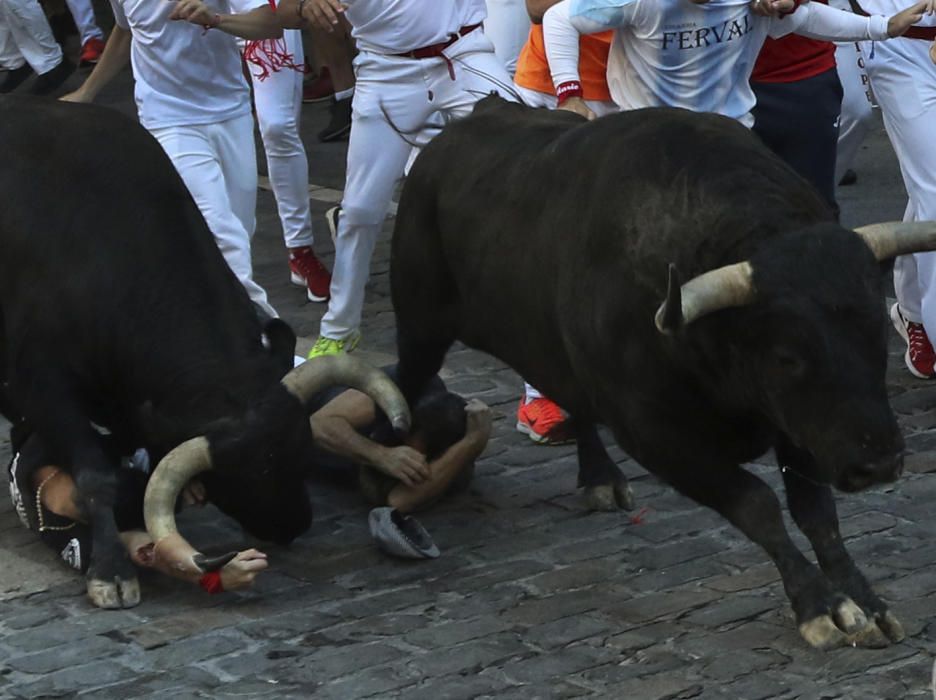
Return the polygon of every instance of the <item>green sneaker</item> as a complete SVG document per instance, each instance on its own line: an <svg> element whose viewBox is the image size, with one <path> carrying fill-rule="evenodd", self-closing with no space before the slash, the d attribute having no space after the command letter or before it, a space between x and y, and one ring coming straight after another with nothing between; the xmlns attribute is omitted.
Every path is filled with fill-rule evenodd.
<svg viewBox="0 0 936 700"><path fill-rule="evenodd" d="M320 336L316 341L308 355L308 359L312 359L318 357L328 356L352 352L356 347L361 337L359 332L355 332L346 338L342 339L336 339Z"/></svg>

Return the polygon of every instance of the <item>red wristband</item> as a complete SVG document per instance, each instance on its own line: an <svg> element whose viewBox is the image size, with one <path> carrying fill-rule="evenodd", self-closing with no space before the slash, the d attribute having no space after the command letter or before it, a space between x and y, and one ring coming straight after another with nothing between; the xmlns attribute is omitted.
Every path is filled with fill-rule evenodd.
<svg viewBox="0 0 936 700"><path fill-rule="evenodd" d="M567 81L556 87L556 95L558 99L558 105L562 104L567 100L573 97L577 97L581 98L583 94L581 83L578 81Z"/></svg>
<svg viewBox="0 0 936 700"><path fill-rule="evenodd" d="M210 572L203 575L199 580L199 584L208 594L215 594L223 592L224 590L221 578L220 572Z"/></svg>

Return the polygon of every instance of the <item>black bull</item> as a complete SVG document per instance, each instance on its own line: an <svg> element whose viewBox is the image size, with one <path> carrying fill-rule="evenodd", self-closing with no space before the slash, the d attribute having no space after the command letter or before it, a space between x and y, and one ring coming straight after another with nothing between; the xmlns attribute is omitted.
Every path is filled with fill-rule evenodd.
<svg viewBox="0 0 936 700"><path fill-rule="evenodd" d="M740 125L726 118L671 109L638 110L586 123L571 114L536 110L488 98L466 119L449 126L416 160L403 191L392 243L391 286L398 327L401 390L411 397L437 369L455 339L502 359L570 412L575 422L580 464L579 480L594 507L630 505L631 496L624 477L606 453L593 426L607 424L620 445L643 466L691 498L718 511L767 552L778 567L804 637L815 647L849 643L872 646L902 639L902 628L860 573L841 542L831 487L852 491L899 476L904 448L885 390L887 321L882 306L881 270L870 243L837 225L812 189ZM787 536L776 495L764 482L739 466L774 448L781 465L789 509L817 553L819 568L810 563ZM689 278L726 266L716 304L699 298L711 279L678 285L675 270Z"/></svg>
<svg viewBox="0 0 936 700"><path fill-rule="evenodd" d="M8 97L0 99L0 190L5 194L0 211L0 409L12 422L24 421L51 448L57 462L74 473L81 504L94 532L87 590L95 604L105 607L133 605L140 599L134 571L119 541L114 520L115 473L92 423L106 427L123 448L146 446L156 460L170 453L180 470L174 479L152 477L164 498L152 508L162 534L173 531L172 502L191 467L179 445L204 434L211 453L199 466L209 499L257 537L286 543L308 528L312 512L303 483L313 450L306 401L316 382L359 383L363 376L380 377L348 359L309 364L292 371L295 334L278 319L262 324L244 289L225 263L195 203L160 146L142 127L110 109Z"/></svg>

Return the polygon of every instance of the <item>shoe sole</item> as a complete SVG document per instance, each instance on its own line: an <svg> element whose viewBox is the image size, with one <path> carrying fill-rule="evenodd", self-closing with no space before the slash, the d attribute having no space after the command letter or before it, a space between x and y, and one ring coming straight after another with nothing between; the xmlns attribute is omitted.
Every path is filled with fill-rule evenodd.
<svg viewBox="0 0 936 700"><path fill-rule="evenodd" d="M518 421L516 424L516 430L525 435L536 444L543 445L555 446L567 444L574 442L574 438L555 439L545 436L539 434L534 431L525 423Z"/></svg>
<svg viewBox="0 0 936 700"><path fill-rule="evenodd" d="M909 339L903 320L899 313L898 304L895 303L890 310L890 316L893 325L900 336L908 346L904 356L905 364L912 375L920 379L928 380L933 378L934 375L925 375L915 368L910 358Z"/></svg>
<svg viewBox="0 0 936 700"><path fill-rule="evenodd" d="M293 285L306 288L307 290L307 297L310 301L318 303L328 301L331 295L321 296L316 296L311 290L310 291L304 278L291 271L290 274L290 280Z"/></svg>
<svg viewBox="0 0 936 700"><path fill-rule="evenodd" d="M312 104L324 102L333 99L333 95L334 94L316 98L303 98L302 101L303 104Z"/></svg>
<svg viewBox="0 0 936 700"><path fill-rule="evenodd" d="M339 130L339 131L327 134L319 134L318 138L320 142L325 143L340 139L347 135L351 129L351 124L349 123L348 125Z"/></svg>

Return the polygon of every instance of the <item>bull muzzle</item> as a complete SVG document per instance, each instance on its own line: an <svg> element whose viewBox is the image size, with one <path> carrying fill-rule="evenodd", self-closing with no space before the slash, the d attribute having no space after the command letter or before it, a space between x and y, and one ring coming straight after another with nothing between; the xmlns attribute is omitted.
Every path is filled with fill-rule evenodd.
<svg viewBox="0 0 936 700"><path fill-rule="evenodd" d="M893 482L902 475L904 463L904 454L900 452L874 461L853 465L845 469L836 483L837 488L844 492L855 492L863 490L878 484Z"/></svg>

